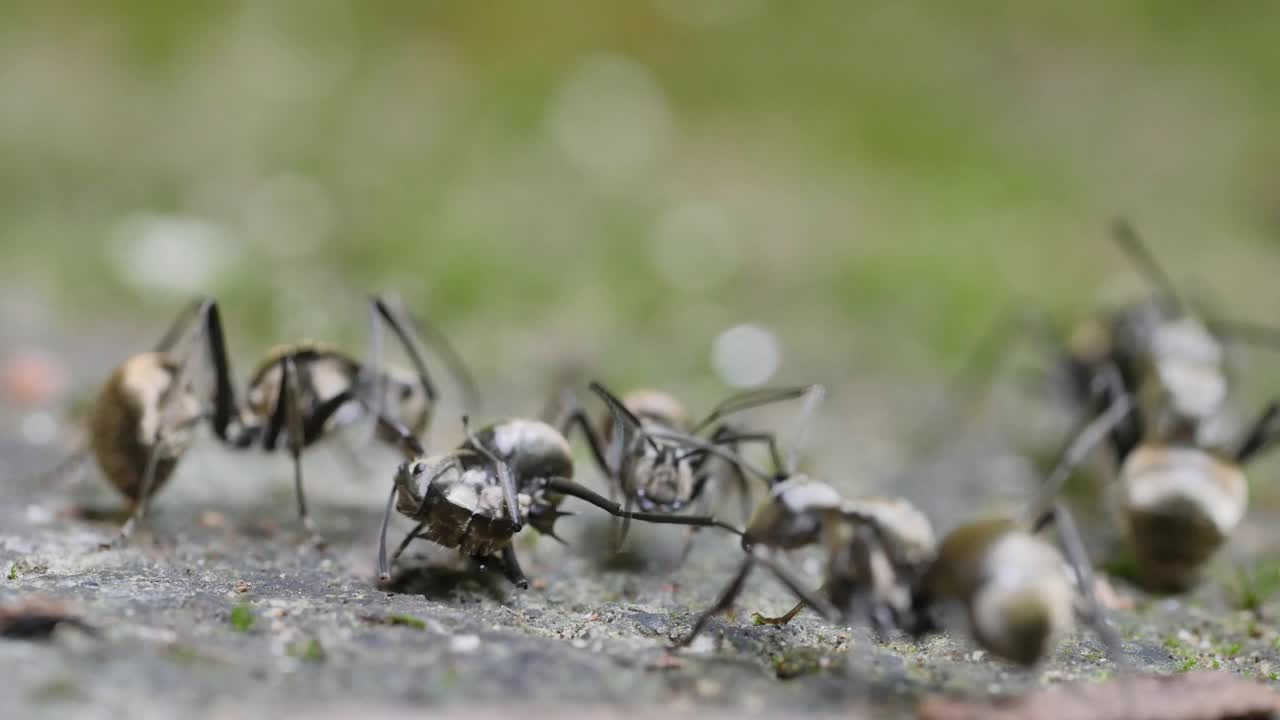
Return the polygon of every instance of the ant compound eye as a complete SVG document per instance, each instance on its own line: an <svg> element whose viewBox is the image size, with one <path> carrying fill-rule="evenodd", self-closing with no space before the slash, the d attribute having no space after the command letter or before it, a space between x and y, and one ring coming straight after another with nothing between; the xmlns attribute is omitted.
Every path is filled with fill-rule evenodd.
<svg viewBox="0 0 1280 720"><path fill-rule="evenodd" d="M425 469L424 463L420 462L416 462L411 465L411 470L412 475L417 476L421 476Z"/></svg>

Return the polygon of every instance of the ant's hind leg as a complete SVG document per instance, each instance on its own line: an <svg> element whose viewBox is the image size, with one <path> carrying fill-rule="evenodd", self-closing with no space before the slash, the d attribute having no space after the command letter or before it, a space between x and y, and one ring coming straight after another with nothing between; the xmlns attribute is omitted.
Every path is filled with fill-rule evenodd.
<svg viewBox="0 0 1280 720"><path fill-rule="evenodd" d="M317 530L308 510L304 488L301 458L305 443L305 430L301 410L298 405L300 394L297 368L292 356L287 356L281 360L282 376L279 401L284 417L288 450L293 461L295 491L300 522L310 536L310 542L321 549L326 543Z"/></svg>
<svg viewBox="0 0 1280 720"><path fill-rule="evenodd" d="M756 558L752 555L748 555L729 584L725 587L714 605L699 614L689 633L672 645L677 648L690 646L705 628L706 624L715 616L732 608L754 566Z"/></svg>

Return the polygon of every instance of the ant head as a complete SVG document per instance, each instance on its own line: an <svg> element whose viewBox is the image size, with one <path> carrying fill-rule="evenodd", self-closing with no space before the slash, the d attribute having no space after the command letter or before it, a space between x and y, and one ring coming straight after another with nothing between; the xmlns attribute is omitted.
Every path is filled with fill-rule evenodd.
<svg viewBox="0 0 1280 720"><path fill-rule="evenodd" d="M638 492L651 501L661 505L680 505L690 500L694 492L693 456L671 443L660 442L644 448L644 453L633 466L632 479Z"/></svg>
<svg viewBox="0 0 1280 720"><path fill-rule="evenodd" d="M420 456L398 465L394 481L401 499L400 510L412 516L432 485L436 483L453 481L464 472L456 452L426 456Z"/></svg>

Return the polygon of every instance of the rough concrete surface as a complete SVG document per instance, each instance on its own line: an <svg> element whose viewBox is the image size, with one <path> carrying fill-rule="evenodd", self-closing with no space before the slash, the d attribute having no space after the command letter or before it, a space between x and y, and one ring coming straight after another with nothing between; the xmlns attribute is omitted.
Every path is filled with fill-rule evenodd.
<svg viewBox="0 0 1280 720"><path fill-rule="evenodd" d="M921 699L934 694L980 699L1071 680L1102 681L1118 671L1090 631L1077 631L1041 667L1024 671L989 659L958 633L917 642L901 637L875 642L864 628L833 627L810 614L783 628L753 626L751 611L779 612L792 602L784 589L762 573L752 578L735 614L722 617L692 649L673 653L667 647L714 598L742 556L732 537L702 532L687 563L672 570L684 538L683 529L634 527L626 558L604 559L609 527L587 507L563 523L569 529L567 549L529 530L517 543L533 587L519 592L495 574L461 566L449 553L419 546L402 561L392 592L373 585L378 512L393 462L387 454L364 452L357 435L307 454L308 489L327 549L308 545L294 517L288 466L284 458L232 457L208 440L192 452L157 502L149 531L121 549L99 549L116 534L120 501L91 470L41 484L30 479L59 458L59 450L22 441L18 411L0 411L0 454L4 501L0 506L0 603L39 594L71 602L99 636L62 628L48 642L0 641L0 717L396 718L443 712L472 716L584 716L795 714L886 717L912 715ZM1274 685L1280 666L1279 642L1270 601L1256 614L1243 610L1222 580L1266 551L1265 512L1254 516L1203 587L1184 599L1148 598L1119 584L1119 594L1136 605L1112 615L1124 639L1123 662L1154 674L1218 668ZM968 485L937 483L938 469L924 468L914 481L896 480L891 489L919 500L942 532L954 524ZM819 468L849 467L841 453L884 458L903 453L868 440L840 443L877 424L856 418L814 439ZM872 414L892 402L862 394L858 411ZM801 553L796 563L813 571L813 557ZM835 392L832 414L848 410ZM343 442L365 458L352 462ZM846 477L841 490L861 487Z"/></svg>

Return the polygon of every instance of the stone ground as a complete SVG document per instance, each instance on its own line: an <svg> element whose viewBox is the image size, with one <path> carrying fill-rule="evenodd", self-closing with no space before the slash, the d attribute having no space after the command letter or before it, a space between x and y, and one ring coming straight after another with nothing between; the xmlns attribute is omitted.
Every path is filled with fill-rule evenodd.
<svg viewBox="0 0 1280 720"><path fill-rule="evenodd" d="M470 715L575 716L802 714L817 716L911 716L922 697L936 694L977 699L1014 694L1039 685L1111 678L1117 670L1092 634L1081 630L1064 642L1052 659L1030 672L990 660L958 634L915 643L899 638L875 643L863 629L834 627L805 614L786 628L752 626L751 611L778 612L791 604L784 590L762 574L754 578L733 616L723 617L692 649L672 654L667 646L715 596L741 555L729 537L703 532L687 564L673 569L684 531L634 528L626 557L603 558L608 528L587 510L568 520L568 549L530 532L518 542L533 588L518 592L499 577L467 570L446 553L422 547L403 562L393 592L374 587L375 535L391 458L375 455L353 466L338 441L307 456L308 488L328 549L309 547L294 521L287 462L229 456L208 441L194 451L157 503L151 531L123 549L99 550L115 533L119 503L92 470L54 484L32 482L33 474L57 461L60 450L23 441L16 409L0 412L0 603L36 594L70 601L100 633L96 638L61 629L50 642L0 641L0 717L149 717L248 718L406 717L430 710ZM1149 598L1119 586L1137 605L1112 616L1124 639L1124 661L1157 674L1217 668L1274 685L1280 669L1280 639L1270 601L1258 615L1245 611L1223 580L1267 553L1266 512L1255 514L1204 587L1184 599ZM934 482L936 467L892 488L921 502L941 530L953 523L966 486ZM843 451L890 457L862 440ZM840 431L858 433L877 423L853 420ZM814 445L841 446L828 431ZM821 467L844 467L824 456L814 462ZM864 402L861 412L873 413L881 403Z"/></svg>

